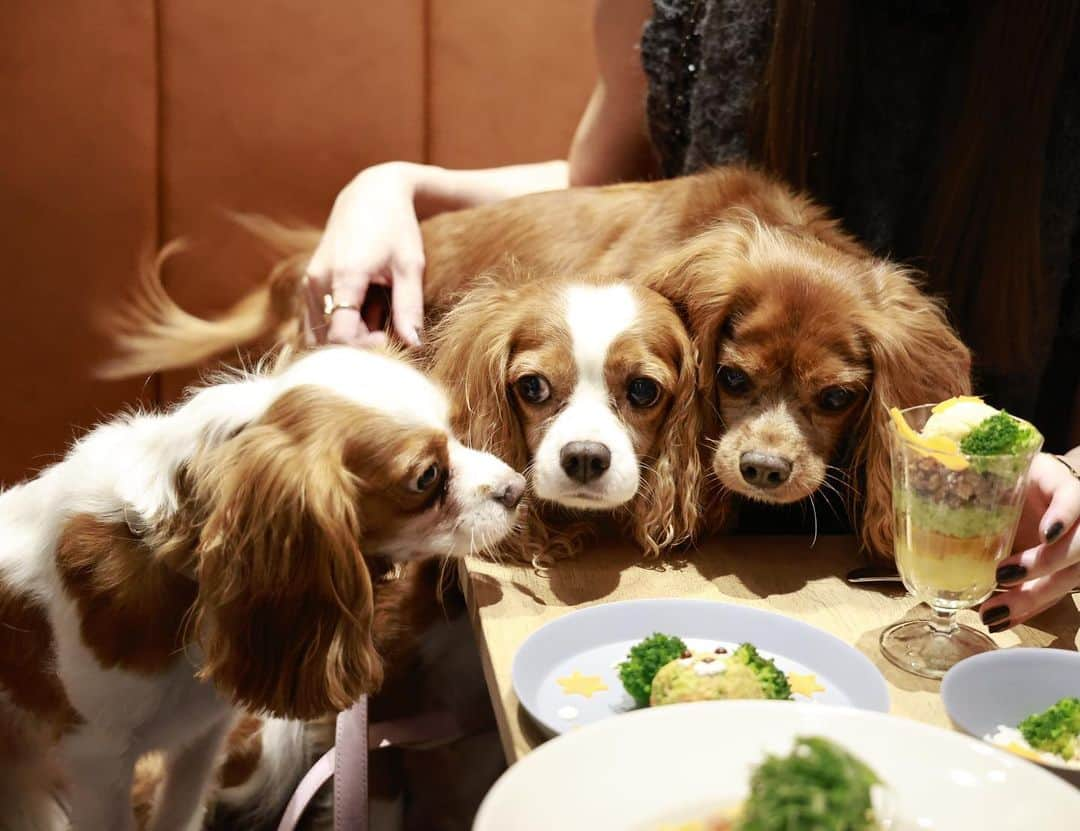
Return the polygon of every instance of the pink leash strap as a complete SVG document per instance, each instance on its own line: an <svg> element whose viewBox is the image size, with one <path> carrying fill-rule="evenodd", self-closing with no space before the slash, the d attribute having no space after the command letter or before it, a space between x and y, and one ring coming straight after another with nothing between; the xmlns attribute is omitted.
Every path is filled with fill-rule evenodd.
<svg viewBox="0 0 1080 831"><path fill-rule="evenodd" d="M372 750L395 746L420 748L433 743L446 743L463 737L467 734L453 714L445 710L428 712L413 716L387 721L379 722L369 726L368 735L368 748Z"/></svg>
<svg viewBox="0 0 1080 831"><path fill-rule="evenodd" d="M445 711L437 711L376 724L369 728L367 716L367 698L363 697L349 710L339 713L336 720L335 746L326 752L305 775L292 795L278 826L278 831L294 831L305 810L323 785L334 776L334 831L368 831L368 750L391 746L421 746L426 743L451 741L468 734L453 715Z"/></svg>
<svg viewBox="0 0 1080 831"><path fill-rule="evenodd" d="M278 825L278 831L294 831L308 805L320 789L334 774L335 748L332 747L309 769L295 790Z"/></svg>
<svg viewBox="0 0 1080 831"><path fill-rule="evenodd" d="M334 831L368 831L368 794L367 697L362 697L352 708L339 714L336 720L335 746L328 750L309 770L295 790L278 825L278 831L293 831L310 803L321 788L330 778L334 776Z"/></svg>
<svg viewBox="0 0 1080 831"><path fill-rule="evenodd" d="M363 696L352 708L339 714L336 720L336 742L337 762L335 766L334 797L334 831L368 831L368 734L367 697Z"/></svg>

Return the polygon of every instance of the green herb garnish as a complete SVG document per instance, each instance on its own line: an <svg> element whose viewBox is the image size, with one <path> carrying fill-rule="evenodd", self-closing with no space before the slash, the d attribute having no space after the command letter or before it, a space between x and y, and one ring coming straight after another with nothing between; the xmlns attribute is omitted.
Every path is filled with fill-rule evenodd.
<svg viewBox="0 0 1080 831"><path fill-rule="evenodd" d="M788 757L769 756L751 776L751 792L736 827L737 831L869 831L878 827L872 808L871 787L880 781L870 768L850 753L832 742L819 737L799 737L792 752Z"/></svg>
<svg viewBox="0 0 1080 831"><path fill-rule="evenodd" d="M1008 455L1018 453L1033 445L1037 435L1033 427L1003 412L1000 412L983 420L960 442L960 450L967 455Z"/></svg>
<svg viewBox="0 0 1080 831"><path fill-rule="evenodd" d="M1031 715L1019 724L1019 729L1030 746L1038 750L1055 754L1066 760L1072 760L1077 754L1078 735L1080 735L1080 698L1073 697L1062 699L1042 713Z"/></svg>

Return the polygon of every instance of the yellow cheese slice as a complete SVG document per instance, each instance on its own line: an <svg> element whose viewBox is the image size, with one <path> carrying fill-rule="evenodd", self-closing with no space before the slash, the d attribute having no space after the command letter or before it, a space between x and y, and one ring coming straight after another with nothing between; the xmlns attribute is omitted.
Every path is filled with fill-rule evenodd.
<svg viewBox="0 0 1080 831"><path fill-rule="evenodd" d="M959 444L945 436L938 436L927 438L922 436L910 426L900 410L894 407L890 409L891 417L901 437L925 455L933 458L949 469L958 471L965 469L969 466L967 459L960 455Z"/></svg>

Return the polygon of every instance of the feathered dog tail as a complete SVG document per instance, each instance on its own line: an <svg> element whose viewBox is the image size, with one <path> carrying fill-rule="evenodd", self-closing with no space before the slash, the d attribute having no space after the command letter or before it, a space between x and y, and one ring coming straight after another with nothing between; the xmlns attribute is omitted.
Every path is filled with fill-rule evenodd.
<svg viewBox="0 0 1080 831"><path fill-rule="evenodd" d="M169 243L141 272L133 295L122 308L104 311L99 318L100 324L115 344L117 354L97 368L96 375L103 379L116 379L193 366L224 353L265 339L297 345L300 339L302 317L299 292L304 267L319 238L318 230L288 228L263 217L234 214L234 220L282 258L270 273L267 280L214 320L206 320L184 310L170 297L162 282L161 271L164 262L185 247L179 242Z"/></svg>

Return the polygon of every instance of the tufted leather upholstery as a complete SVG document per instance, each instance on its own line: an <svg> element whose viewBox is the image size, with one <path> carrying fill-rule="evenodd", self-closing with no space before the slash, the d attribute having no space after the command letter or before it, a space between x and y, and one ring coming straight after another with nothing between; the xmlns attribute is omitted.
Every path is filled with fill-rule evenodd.
<svg viewBox="0 0 1080 831"><path fill-rule="evenodd" d="M594 77L589 4L583 0L318 0L185 0L181 2L58 0L47 3L13 0L0 19L0 223L0 258L4 276L0 315L0 483L11 484L57 456L76 433L127 402L162 403L172 399L191 374L112 384L92 381L89 369L107 353L107 339L92 325L92 314L123 296L142 258L181 235L192 245L165 270L170 290L190 309L204 313L221 307L264 273L265 261L250 242L230 229L223 214L231 209L320 223L337 192L360 168L399 157L452 166L482 166L563 157Z"/></svg>

